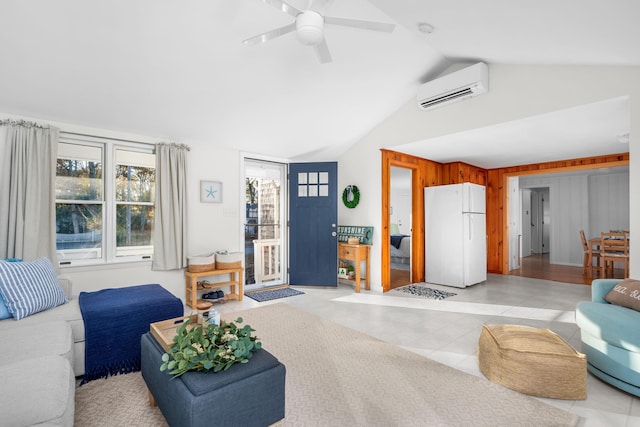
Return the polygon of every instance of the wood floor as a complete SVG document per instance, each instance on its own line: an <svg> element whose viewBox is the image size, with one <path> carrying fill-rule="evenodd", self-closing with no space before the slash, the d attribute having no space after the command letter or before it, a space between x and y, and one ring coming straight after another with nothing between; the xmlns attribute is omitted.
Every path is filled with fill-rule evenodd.
<svg viewBox="0 0 640 427"><path fill-rule="evenodd" d="M511 271L510 274L519 276L536 278L569 283L584 284L590 285L593 279L600 276L590 277L583 273L582 267L575 267L549 264L549 254L535 254L521 259L521 269ZM615 269L614 273L614 277L618 278L622 278L624 274L623 269Z"/></svg>
<svg viewBox="0 0 640 427"><path fill-rule="evenodd" d="M535 278L570 283L590 285L593 279L600 276L590 277L583 273L582 267L576 267L550 264L549 259L549 254L536 254L521 259L521 265L520 269L511 271L510 275ZM390 289L394 289L398 287L410 284L410 273L408 270L390 269L391 276ZM615 269L614 273L614 277L619 278L623 278L624 273L623 269Z"/></svg>
<svg viewBox="0 0 640 427"><path fill-rule="evenodd" d="M410 270L392 269L390 271L391 280L390 281L390 289L393 289L410 284L411 284L410 275Z"/></svg>

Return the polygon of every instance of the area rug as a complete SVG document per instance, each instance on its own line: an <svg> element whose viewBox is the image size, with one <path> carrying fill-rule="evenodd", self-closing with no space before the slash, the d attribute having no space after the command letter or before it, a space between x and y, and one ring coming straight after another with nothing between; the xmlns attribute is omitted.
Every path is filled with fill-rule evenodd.
<svg viewBox="0 0 640 427"><path fill-rule="evenodd" d="M265 349L277 357L287 368L285 418L278 426L547 426L576 426L579 420L577 416L531 397L523 395L480 377L465 373L326 319L311 314L283 302L229 314L233 317L240 316L255 330ZM133 425L137 423L120 423L115 414L122 411L120 402L135 397L141 402L138 414L126 407L130 415L140 418L157 410L148 406L146 389L137 379L124 386L108 386L121 377L140 377L137 373L92 382L78 389L76 402L76 426ZM87 406L94 407L90 423L82 421L87 419ZM91 390L82 388L95 385Z"/></svg>
<svg viewBox="0 0 640 427"><path fill-rule="evenodd" d="M74 427L96 427L100 426L121 427L135 426L140 427L163 427L168 425L158 407L152 407L149 403L147 388L139 371L131 374L111 376L107 379L98 379L85 384L76 389Z"/></svg>
<svg viewBox="0 0 640 427"><path fill-rule="evenodd" d="M402 293L416 296L425 298L438 300L442 300L448 297L457 295L456 293L448 292L434 289L424 284L413 284L397 288L391 291L393 293Z"/></svg>
<svg viewBox="0 0 640 427"><path fill-rule="evenodd" d="M276 299L284 298L292 296L304 294L304 292L294 289L287 287L277 289L269 290L262 290L246 292L245 291L244 295L255 300L256 301L261 302L268 301Z"/></svg>

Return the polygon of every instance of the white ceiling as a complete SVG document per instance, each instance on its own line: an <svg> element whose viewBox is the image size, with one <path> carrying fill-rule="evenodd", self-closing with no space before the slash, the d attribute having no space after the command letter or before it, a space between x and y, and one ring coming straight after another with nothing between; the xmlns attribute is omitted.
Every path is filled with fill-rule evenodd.
<svg viewBox="0 0 640 427"><path fill-rule="evenodd" d="M394 151L403 152L443 163L455 161L460 161L487 169L576 158L629 152L629 100L627 96L519 120L411 143L392 146Z"/></svg>
<svg viewBox="0 0 640 427"><path fill-rule="evenodd" d="M635 0L543 0L539 1L467 0L345 0L329 2L327 15L397 23L394 33L389 34L327 26L325 34L334 62L320 65L311 48L298 43L293 33L254 47L245 47L241 41L254 35L292 22L292 17L260 0L114 0L106 2L79 0L4 0L0 20L0 42L3 46L0 64L0 112L40 119L180 141L211 144L281 158L334 159L413 97L417 87L451 62L480 60L490 63L597 64L640 65L640 26L635 22L640 14L640 3ZM514 134L522 138L520 125L541 128L535 121L543 119L550 130L559 118L547 115L502 127L483 128L473 138L483 152L464 147L470 158L461 159L461 144L467 144L469 135L455 135L451 141L431 140L420 155L437 160L463 160L484 167L487 158L539 143L521 140L514 145ZM605 114L611 118L609 128L591 129L589 133L608 136L585 143L584 136L564 131L545 138L558 142L547 148L527 151L527 164L550 154L554 158L581 157L588 148L624 151L622 144L612 145L610 136L620 134L627 99L585 107L585 111L570 111L558 121L566 124L574 115ZM427 36L416 29L419 22L429 22L436 30ZM307 0L289 0L290 5L305 10ZM565 153L552 154L557 147L564 147Z"/></svg>

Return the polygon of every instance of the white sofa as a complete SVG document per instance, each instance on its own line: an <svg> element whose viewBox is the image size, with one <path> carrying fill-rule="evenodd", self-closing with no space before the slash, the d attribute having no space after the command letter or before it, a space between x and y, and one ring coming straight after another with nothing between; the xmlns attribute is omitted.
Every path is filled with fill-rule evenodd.
<svg viewBox="0 0 640 427"><path fill-rule="evenodd" d="M75 377L84 375L84 360L85 338L84 323L77 298L73 298L72 285L71 281L65 278L59 278L59 282L66 294L68 302L55 308L37 313L17 321L12 318L0 320L0 334L8 330L30 325L38 325L42 326L48 323L58 321L65 321L70 325L72 333L74 355L72 363Z"/></svg>
<svg viewBox="0 0 640 427"><path fill-rule="evenodd" d="M73 426L75 406L75 377L84 374L84 325L77 299L72 299L71 282L62 278L60 282L70 302L48 310L37 313L17 321L12 318L0 320L0 384L0 425L18 427L39 425L56 426Z"/></svg>

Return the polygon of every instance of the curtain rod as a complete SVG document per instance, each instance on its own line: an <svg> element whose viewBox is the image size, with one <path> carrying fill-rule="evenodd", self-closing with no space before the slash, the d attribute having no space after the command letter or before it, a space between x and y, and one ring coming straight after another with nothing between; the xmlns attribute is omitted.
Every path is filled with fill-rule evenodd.
<svg viewBox="0 0 640 427"><path fill-rule="evenodd" d="M83 137L102 138L117 141L129 143L133 143L140 144L145 142L131 140L120 138L100 136L98 135L93 135L82 133L68 131L64 131L60 130L61 134L65 134L79 136ZM160 142L166 144L173 144L177 146L181 146L190 151L190 147L186 144L173 142Z"/></svg>
<svg viewBox="0 0 640 427"><path fill-rule="evenodd" d="M48 125L42 125L35 122L25 120L21 119L16 120L12 119L6 119L4 120L0 120L0 125L16 125L23 126L29 128L33 127L43 129L48 129L51 127Z"/></svg>

